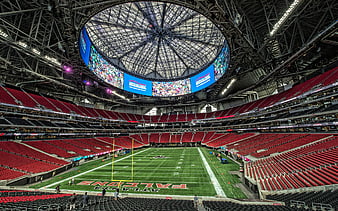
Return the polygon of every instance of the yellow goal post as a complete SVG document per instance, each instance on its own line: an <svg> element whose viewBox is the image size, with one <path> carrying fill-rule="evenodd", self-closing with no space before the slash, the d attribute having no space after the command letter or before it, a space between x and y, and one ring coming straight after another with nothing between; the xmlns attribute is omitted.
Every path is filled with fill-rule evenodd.
<svg viewBox="0 0 338 211"><path fill-rule="evenodd" d="M132 178L123 180L114 178L114 172L115 156L115 138L113 138L113 144L112 149L113 153L112 160L112 168L111 181L114 181L119 182L120 185L123 182L133 182L134 180L134 139L132 139L131 152L131 177Z"/></svg>

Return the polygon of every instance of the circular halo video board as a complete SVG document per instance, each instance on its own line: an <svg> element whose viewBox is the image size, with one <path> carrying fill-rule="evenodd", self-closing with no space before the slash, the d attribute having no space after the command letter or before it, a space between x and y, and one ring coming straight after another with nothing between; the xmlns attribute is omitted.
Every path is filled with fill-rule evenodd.
<svg viewBox="0 0 338 211"><path fill-rule="evenodd" d="M106 83L120 89L142 95L160 97L167 97L185 95L199 91L213 84L224 75L228 67L230 58L228 45L222 33L211 21L201 14L188 8L164 2L133 2L113 6L98 13L91 18L82 29L79 38L79 46L80 54L86 66L100 79Z"/></svg>

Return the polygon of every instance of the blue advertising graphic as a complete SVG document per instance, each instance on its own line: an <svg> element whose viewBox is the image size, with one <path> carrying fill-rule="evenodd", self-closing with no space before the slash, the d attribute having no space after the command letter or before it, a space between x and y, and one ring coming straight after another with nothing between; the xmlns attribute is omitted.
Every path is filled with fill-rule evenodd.
<svg viewBox="0 0 338 211"><path fill-rule="evenodd" d="M150 96L152 96L152 82L150 81L138 78L125 73L124 74L124 90L135 93Z"/></svg>
<svg viewBox="0 0 338 211"><path fill-rule="evenodd" d="M91 47L91 42L88 35L85 27L82 28L79 39L79 44L80 54L85 64L88 65L89 60L89 56Z"/></svg>
<svg viewBox="0 0 338 211"><path fill-rule="evenodd" d="M196 92L205 88L209 86L215 82L214 73L214 65L210 65L209 67L202 72L192 77L191 78L191 90L192 92Z"/></svg>

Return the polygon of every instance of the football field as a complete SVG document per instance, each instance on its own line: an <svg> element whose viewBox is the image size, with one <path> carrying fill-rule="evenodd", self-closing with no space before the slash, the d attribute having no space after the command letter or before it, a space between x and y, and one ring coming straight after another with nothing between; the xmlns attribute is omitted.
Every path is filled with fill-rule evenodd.
<svg viewBox="0 0 338 211"><path fill-rule="evenodd" d="M228 159L229 164L222 164L217 160L215 156L210 154L210 150L203 148L148 148L136 151L114 159L113 165L111 160L102 160L90 162L77 167L72 171L54 178L48 181L35 185L34 188L48 188L53 189L57 184L61 184L61 189L85 191L96 191L100 192L104 188L109 192L114 192L116 187L119 187L121 193L133 193L171 195L180 195L219 196L234 198L246 198L240 189L235 186L240 182L237 175L229 174L229 171L239 171L239 165ZM75 184L71 185L69 183L73 177Z"/></svg>

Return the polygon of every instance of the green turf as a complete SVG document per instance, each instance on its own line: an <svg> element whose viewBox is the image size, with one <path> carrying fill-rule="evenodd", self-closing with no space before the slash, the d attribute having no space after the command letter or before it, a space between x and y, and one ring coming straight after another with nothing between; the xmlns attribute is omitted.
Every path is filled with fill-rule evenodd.
<svg viewBox="0 0 338 211"><path fill-rule="evenodd" d="M61 176L57 176L50 181L41 183L33 186L35 188L40 188L59 180L66 179L61 184L61 189L94 191L94 188L100 188L104 183L114 185L111 181L112 179L112 167L114 170L113 179L117 181L120 180L133 180L132 183L138 183L137 188L128 186L132 186L131 181L125 181L121 186L120 191L123 193L144 193L174 195L188 195L215 196L216 193L211 181L202 161L197 148L151 148L149 149L136 151L133 157L134 163L134 171L132 177L131 165L132 167L132 158L121 157L116 159L113 168L110 164L106 166L87 173L80 176L76 175L105 164L109 164L109 161L95 161L82 165L76 169ZM204 148L200 148L209 163L224 191L227 196L233 198L246 198L240 189L233 186L239 182L237 176L231 175L226 171L238 170L239 166L235 163L231 162L228 164L222 164L211 159L215 159L212 155L208 154L208 150ZM102 182L96 186L85 185L77 185L84 181ZM68 185L68 181L74 175L76 185ZM169 188L160 188L155 184L169 185ZM141 183L153 183L152 188L146 188L146 185ZM181 184L185 184L187 189L178 189L172 187L182 187ZM166 158L153 158L157 156L163 156ZM116 186L109 186L110 189Z"/></svg>
<svg viewBox="0 0 338 211"><path fill-rule="evenodd" d="M204 148L203 147L202 151L208 163L215 175L221 186L227 197L232 198L242 199L247 198L245 194L242 192L240 188L236 187L236 184L241 183L240 179L239 179L238 175L234 175L229 173L229 171L238 171L240 166L230 159L223 156L223 157L227 159L228 164L221 164L219 160L213 155L208 154L214 150L208 150Z"/></svg>

